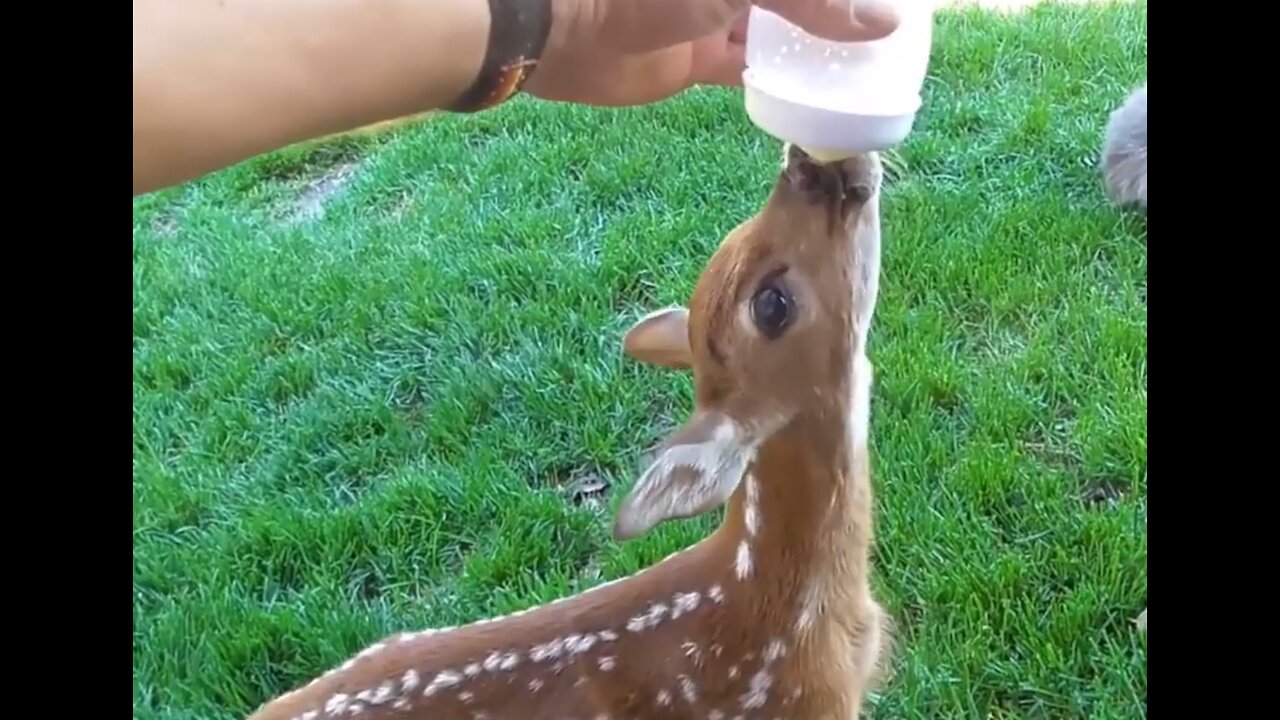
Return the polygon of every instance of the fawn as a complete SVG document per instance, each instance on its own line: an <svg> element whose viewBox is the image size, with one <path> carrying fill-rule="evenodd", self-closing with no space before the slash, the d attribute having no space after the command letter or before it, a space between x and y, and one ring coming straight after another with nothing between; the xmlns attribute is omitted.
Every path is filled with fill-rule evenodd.
<svg viewBox="0 0 1280 720"><path fill-rule="evenodd" d="M822 165L792 145L765 207L730 233L704 269L687 308L667 308L644 317L627 332L622 346L627 356L652 365L693 370L696 412L663 443L617 512L613 535L622 541L645 533L663 521L703 514L727 503L723 522L711 536L640 572L540 607L456 628L404 633L381 640L306 686L267 703L251 720L314 720L343 717L449 720L774 720L855 720L886 645L887 616L871 595L867 574L873 523L868 448L871 367L864 352L878 291L880 158L873 153Z"/></svg>

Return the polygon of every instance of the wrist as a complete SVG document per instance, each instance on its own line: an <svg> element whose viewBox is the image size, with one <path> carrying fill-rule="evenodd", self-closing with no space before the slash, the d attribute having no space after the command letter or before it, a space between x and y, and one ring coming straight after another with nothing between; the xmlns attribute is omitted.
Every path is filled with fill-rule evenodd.
<svg viewBox="0 0 1280 720"><path fill-rule="evenodd" d="M489 7L489 29L482 63L472 82L446 109L456 112L475 112L495 107L518 93L537 66L552 37L556 7L562 0L483 0Z"/></svg>
<svg viewBox="0 0 1280 720"><path fill-rule="evenodd" d="M599 4L593 0L550 0L552 20L543 57L526 82L524 89L527 94L545 99L558 99L562 93L557 91L557 87L565 82L565 73L570 68L575 68L583 55L583 38L594 37L593 28L598 26L597 8Z"/></svg>
<svg viewBox="0 0 1280 720"><path fill-rule="evenodd" d="M562 53L565 48L569 46L575 34L580 35L578 30L583 21L581 17L584 4L581 0L548 0L550 4L551 20L544 56L555 56ZM588 7L591 3L585 3Z"/></svg>

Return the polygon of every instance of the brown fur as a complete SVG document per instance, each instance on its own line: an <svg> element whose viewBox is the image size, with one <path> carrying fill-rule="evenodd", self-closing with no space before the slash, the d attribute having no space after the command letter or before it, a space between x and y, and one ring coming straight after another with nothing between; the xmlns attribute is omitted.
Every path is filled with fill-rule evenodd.
<svg viewBox="0 0 1280 720"><path fill-rule="evenodd" d="M885 653L887 616L871 596L868 579L873 509L865 425L870 379L863 346L874 304L879 252L878 159L869 156L820 167L793 149L764 209L730 234L705 268L686 312L678 310L648 316L631 329L623 346L638 361L693 369L697 409L684 427L669 437L618 512L615 534L631 538L661 522L705 512L727 500L724 522L708 539L627 579L521 614L428 635L393 636L310 685L265 705L252 720L320 720L328 717L523 720L701 720L734 717L854 720ZM780 274L793 294L795 313L790 329L770 341L759 333L747 308L761 281ZM548 654L547 648L579 647L592 637L589 650ZM700 599L675 613L693 593Z"/></svg>

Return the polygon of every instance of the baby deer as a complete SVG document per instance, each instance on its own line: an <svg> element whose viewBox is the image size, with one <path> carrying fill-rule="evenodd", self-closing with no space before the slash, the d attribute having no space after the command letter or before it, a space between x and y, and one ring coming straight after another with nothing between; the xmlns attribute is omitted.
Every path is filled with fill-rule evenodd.
<svg viewBox="0 0 1280 720"><path fill-rule="evenodd" d="M884 646L886 616L870 594L868 572L872 503L867 443L872 370L864 351L878 292L880 160L873 154L821 165L793 146L764 209L730 233L704 270L688 306L650 313L627 332L623 350L644 363L693 370L697 410L665 442L618 511L613 532L618 539L635 538L667 520L703 514L727 503L724 521L710 537L638 573L531 610L458 628L403 633L380 641L310 684L264 705L252 720L316 720L343 717L449 720L774 720L854 720Z"/></svg>

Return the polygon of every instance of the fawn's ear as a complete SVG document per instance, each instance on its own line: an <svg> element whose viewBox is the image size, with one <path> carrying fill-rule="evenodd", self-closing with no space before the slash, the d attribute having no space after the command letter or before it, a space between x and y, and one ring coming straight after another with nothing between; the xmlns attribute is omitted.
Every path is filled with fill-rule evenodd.
<svg viewBox="0 0 1280 720"><path fill-rule="evenodd" d="M688 335L688 310L682 307L672 307L650 313L633 325L626 334L623 341L624 353L635 359L649 364L681 369L690 368L692 361Z"/></svg>
<svg viewBox="0 0 1280 720"><path fill-rule="evenodd" d="M741 427L727 416L717 412L700 412L667 439L659 449L653 463L647 468L620 507L615 521L613 534L616 539L625 540L644 534L663 521L690 517L708 512L723 504L738 486L755 453L755 445Z"/></svg>

